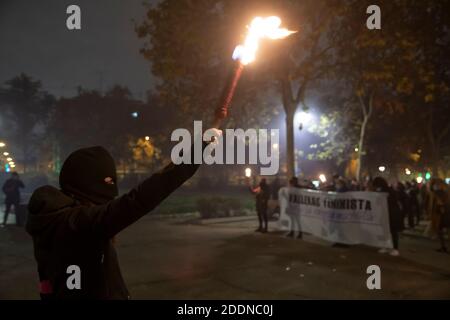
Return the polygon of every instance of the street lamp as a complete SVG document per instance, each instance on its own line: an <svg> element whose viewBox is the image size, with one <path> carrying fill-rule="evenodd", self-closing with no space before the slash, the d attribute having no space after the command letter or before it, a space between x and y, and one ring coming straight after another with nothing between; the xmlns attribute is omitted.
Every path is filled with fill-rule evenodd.
<svg viewBox="0 0 450 320"><path fill-rule="evenodd" d="M145 136L145 140L148 141L150 140L150 137L149 136Z"/></svg>
<svg viewBox="0 0 450 320"><path fill-rule="evenodd" d="M405 168L405 174L407 175L411 175L411 172L409 168Z"/></svg>
<svg viewBox="0 0 450 320"><path fill-rule="evenodd" d="M386 167L384 166L379 166L378 169L380 172L384 172L386 169Z"/></svg>
<svg viewBox="0 0 450 320"><path fill-rule="evenodd" d="M419 176L416 178L416 182L419 184L421 184L423 181L423 177Z"/></svg>
<svg viewBox="0 0 450 320"><path fill-rule="evenodd" d="M6 146L7 145L3 142L0 142L0 148L2 148Z"/></svg>
<svg viewBox="0 0 450 320"><path fill-rule="evenodd" d="M9 156L9 152L4 152L3 155L5 156Z"/></svg>
<svg viewBox="0 0 450 320"><path fill-rule="evenodd" d="M309 124L311 122L312 118L312 117L311 113L307 113L307 112L302 111L297 113L296 113L294 117L294 123L297 127L298 125L299 130L302 130L304 126Z"/></svg>
<svg viewBox="0 0 450 320"><path fill-rule="evenodd" d="M5 160L9 161L13 161L14 160L10 157L9 157Z"/></svg>

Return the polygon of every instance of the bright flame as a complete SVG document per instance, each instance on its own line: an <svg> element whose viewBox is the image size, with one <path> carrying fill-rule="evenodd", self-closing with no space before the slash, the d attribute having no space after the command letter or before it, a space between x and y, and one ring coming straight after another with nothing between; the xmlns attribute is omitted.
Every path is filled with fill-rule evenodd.
<svg viewBox="0 0 450 320"><path fill-rule="evenodd" d="M244 43L237 46L234 51L232 56L234 60L239 59L242 64L245 65L255 60L256 55L259 45L259 40L263 38L274 39L282 39L297 31L291 31L285 28L280 28L281 20L278 16L271 16L266 18L258 17L254 18L248 28L248 33Z"/></svg>
<svg viewBox="0 0 450 320"><path fill-rule="evenodd" d="M324 174L320 174L319 176L319 180L323 183L325 183L327 180L325 175Z"/></svg>

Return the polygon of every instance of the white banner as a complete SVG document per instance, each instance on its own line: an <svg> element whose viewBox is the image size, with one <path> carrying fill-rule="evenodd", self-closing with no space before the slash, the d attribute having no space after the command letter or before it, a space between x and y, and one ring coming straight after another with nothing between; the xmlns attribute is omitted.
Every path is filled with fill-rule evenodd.
<svg viewBox="0 0 450 320"><path fill-rule="evenodd" d="M368 192L347 192L339 193L286 187L279 190L280 213L280 227L284 230L293 230L305 232L331 242L350 244L365 244L369 246L391 248L392 243L389 225L387 198L388 193Z"/></svg>

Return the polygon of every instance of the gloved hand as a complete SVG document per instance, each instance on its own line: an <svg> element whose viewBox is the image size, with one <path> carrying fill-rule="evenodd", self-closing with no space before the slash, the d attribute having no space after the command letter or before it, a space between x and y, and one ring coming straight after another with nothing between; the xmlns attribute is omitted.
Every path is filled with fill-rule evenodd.
<svg viewBox="0 0 450 320"><path fill-rule="evenodd" d="M210 128L212 129L208 129L213 131L213 135L210 141L211 142L205 141L208 143L212 143L213 145L217 145L219 142L219 138L222 137L223 133L223 131L219 129L215 128Z"/></svg>

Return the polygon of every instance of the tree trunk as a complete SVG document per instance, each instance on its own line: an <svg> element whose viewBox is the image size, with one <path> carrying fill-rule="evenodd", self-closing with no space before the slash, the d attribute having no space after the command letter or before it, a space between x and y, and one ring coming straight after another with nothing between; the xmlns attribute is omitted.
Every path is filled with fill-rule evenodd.
<svg viewBox="0 0 450 320"><path fill-rule="evenodd" d="M286 110L286 134L287 146L286 150L287 158L286 156L287 162L287 178L290 179L290 178L295 176L295 165L294 132L294 117L295 113L291 110ZM293 108L288 108L291 109Z"/></svg>
<svg viewBox="0 0 450 320"><path fill-rule="evenodd" d="M25 141L23 141L23 146L22 150L23 154L23 173L25 173L27 172L28 158L29 156L27 142Z"/></svg>
<svg viewBox="0 0 450 320"><path fill-rule="evenodd" d="M428 138L430 144L431 156L431 169L433 177L439 177L440 157L440 138L444 136L445 133L438 136L435 134L433 118L434 114L433 113L433 106L431 106L428 118L426 130ZM449 130L447 128L443 130Z"/></svg>
<svg viewBox="0 0 450 320"><path fill-rule="evenodd" d="M365 133L367 124L367 117L364 117L364 119L362 123L360 131L360 135L358 145L358 156L356 172L356 179L359 183L361 180L361 173L363 157L364 149L365 145L364 144Z"/></svg>
<svg viewBox="0 0 450 320"><path fill-rule="evenodd" d="M431 165L432 165L431 169L433 178L437 178L440 177L440 171L439 173L440 163L440 148L439 144L435 143L432 149L432 161Z"/></svg>
<svg viewBox="0 0 450 320"><path fill-rule="evenodd" d="M359 142L358 151L358 160L356 174L356 178L359 183L361 180L362 163L365 152L364 148L366 147L364 142L367 126L372 114L373 108L374 92L371 92L366 103L363 98L359 95L360 106L362 111L363 117L362 125L361 125Z"/></svg>

